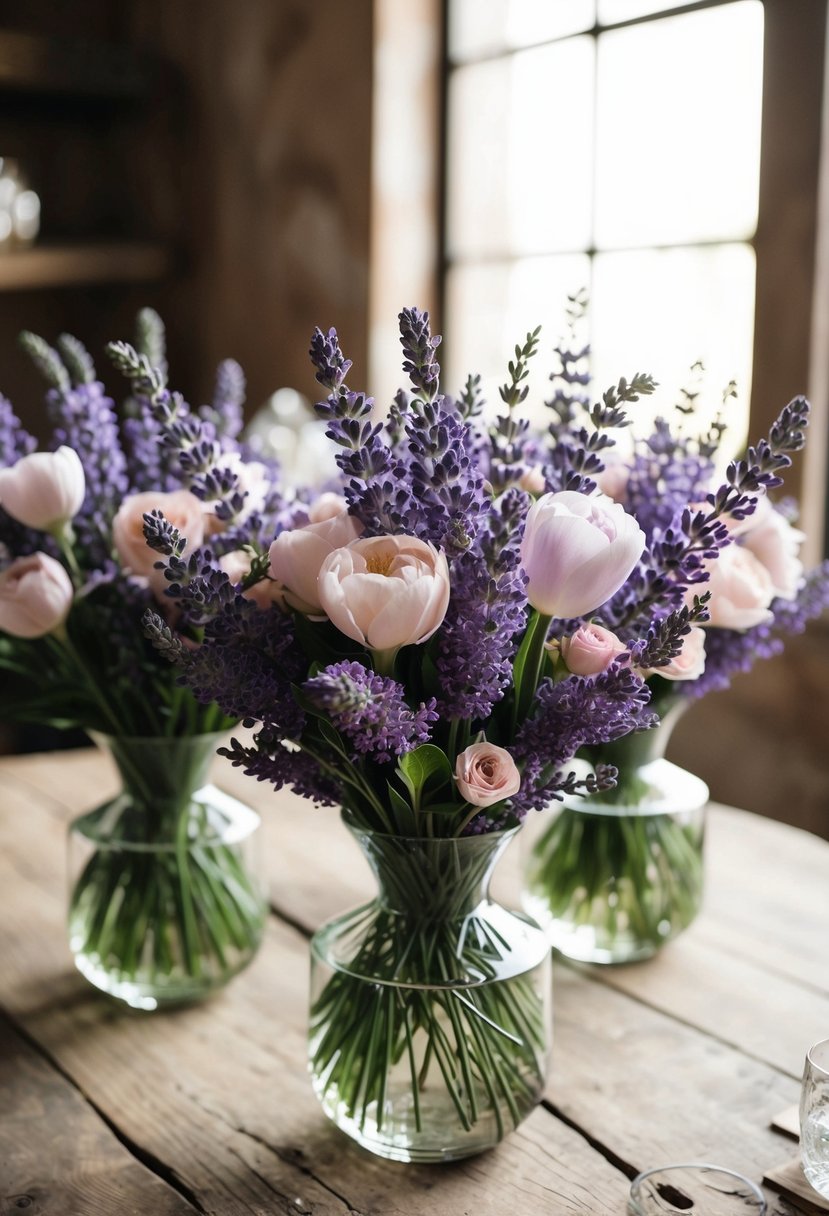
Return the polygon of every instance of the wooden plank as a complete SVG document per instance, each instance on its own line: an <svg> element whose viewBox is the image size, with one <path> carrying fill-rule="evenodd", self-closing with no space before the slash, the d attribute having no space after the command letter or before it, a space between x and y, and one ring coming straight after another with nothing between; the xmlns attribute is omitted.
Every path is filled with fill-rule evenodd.
<svg viewBox="0 0 829 1216"><path fill-rule="evenodd" d="M79 1092L18 1035L5 1018L0 1018L0 1091L4 1097L0 1109L0 1211L54 1212L64 1216L139 1216L191 1216L195 1209L178 1193L128 1152Z"/></svg>
<svg viewBox="0 0 829 1216"><path fill-rule="evenodd" d="M307 996L307 941L289 926L272 921L260 957L248 971L208 1004L173 1014L140 1017L112 1006L73 974L63 938L63 890L58 878L63 862L63 824L52 803L7 777L3 784L4 815L0 819L0 883L8 898L9 920L0 949L0 1001L133 1144L168 1167L207 1212L248 1214L252 1211L312 1212L317 1216L389 1212L417 1214L474 1212L482 1216L502 1216L520 1192L523 1213L623 1211L628 1180L575 1132L540 1107L497 1152L455 1166L396 1169L361 1152L323 1119L305 1071L305 1031ZM62 772L61 792L74 786Z"/></svg>
<svg viewBox="0 0 829 1216"><path fill-rule="evenodd" d="M36 246L0 254L0 292L111 283L142 283L160 280L169 273L171 262L169 251L161 245L131 242L69 246Z"/></svg>

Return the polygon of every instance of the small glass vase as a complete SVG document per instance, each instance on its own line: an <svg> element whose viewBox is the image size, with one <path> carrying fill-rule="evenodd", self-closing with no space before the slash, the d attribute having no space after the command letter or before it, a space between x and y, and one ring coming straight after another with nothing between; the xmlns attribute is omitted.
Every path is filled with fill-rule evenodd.
<svg viewBox="0 0 829 1216"><path fill-rule="evenodd" d="M70 900L68 922L70 946L78 970L98 988L132 1006L148 1010L196 1000L224 984L252 960L261 942L267 911L258 834L261 821L253 810L206 783L207 770L222 735L213 734L178 738L132 738L95 736L95 741L112 755L123 782L117 797L73 821L69 834Z"/></svg>
<svg viewBox="0 0 829 1216"><path fill-rule="evenodd" d="M312 939L309 1059L314 1088L326 1114L348 1135L375 1154L398 1161L446 1162L491 1148L527 1116L542 1096L550 1050L552 993L549 948L542 931L529 920L489 899L489 875L515 831L458 838L403 838L351 828L377 879L380 894L371 902L324 925Z"/></svg>
<svg viewBox="0 0 829 1216"><path fill-rule="evenodd" d="M703 888L703 838L709 790L703 781L663 758L671 732L686 703L678 700L665 710L660 726L590 751L590 760L613 764L620 770L617 788L589 798L573 797L530 818L525 828L523 906L543 926L552 945L570 959L595 963L624 963L647 959L689 926L699 911Z"/></svg>

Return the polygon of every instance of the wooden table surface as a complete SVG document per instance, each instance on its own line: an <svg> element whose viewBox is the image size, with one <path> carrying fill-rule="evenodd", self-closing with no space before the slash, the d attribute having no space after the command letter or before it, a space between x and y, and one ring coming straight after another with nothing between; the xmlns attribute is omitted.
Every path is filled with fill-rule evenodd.
<svg viewBox="0 0 829 1216"><path fill-rule="evenodd" d="M68 819L115 792L115 775L104 758L90 751L0 761L0 1212L44 1216L294 1213L321 1216L554 1216L559 1213L623 1214L630 1180L641 1169L674 1161L707 1160L742 1171L754 1179L796 1155L795 1143L769 1128L774 1115L797 1101L805 1048L829 1033L829 845L805 833L735 810L712 808L707 846L707 891L704 911L686 934L649 963L609 969L555 965L553 1065L544 1103L496 1151L452 1165L434 1167L393 1165L362 1152L325 1120L310 1087L304 1063L309 934L323 921L371 892L368 871L335 813L271 791L217 761L215 782L263 811L272 909L264 943L257 960L222 993L195 1008L159 1014L134 1014L96 993L74 970L65 940L65 830ZM809 1212L767 1191L770 1214Z"/></svg>

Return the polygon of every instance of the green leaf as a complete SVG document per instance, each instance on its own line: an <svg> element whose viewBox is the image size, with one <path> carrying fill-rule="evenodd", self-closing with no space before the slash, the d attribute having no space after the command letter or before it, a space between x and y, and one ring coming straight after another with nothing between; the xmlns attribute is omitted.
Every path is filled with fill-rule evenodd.
<svg viewBox="0 0 829 1216"><path fill-rule="evenodd" d="M420 807L427 785L436 790L452 780L452 771L450 763L442 749L433 744L424 744L400 757L397 770L412 797L412 804L416 809Z"/></svg>
<svg viewBox="0 0 829 1216"><path fill-rule="evenodd" d="M417 836L418 832L416 813L410 804L391 783L387 781L387 789L391 813L397 831L402 835Z"/></svg>

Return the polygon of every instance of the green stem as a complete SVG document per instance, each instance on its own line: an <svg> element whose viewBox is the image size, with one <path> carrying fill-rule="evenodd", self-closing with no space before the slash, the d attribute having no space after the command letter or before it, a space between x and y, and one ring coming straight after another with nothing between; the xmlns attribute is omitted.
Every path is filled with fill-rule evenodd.
<svg viewBox="0 0 829 1216"><path fill-rule="evenodd" d="M516 667L520 672L519 686L515 691L515 697L513 709L513 731L527 717L538 686L545 653L545 646L549 624L552 618L534 610L528 629L516 660Z"/></svg>

